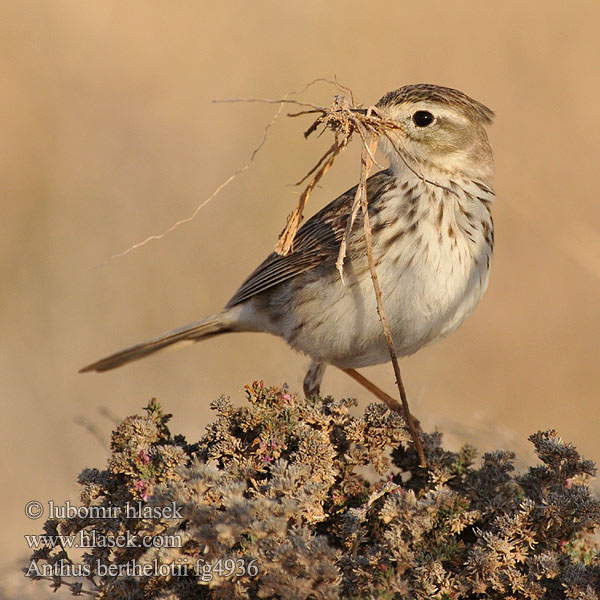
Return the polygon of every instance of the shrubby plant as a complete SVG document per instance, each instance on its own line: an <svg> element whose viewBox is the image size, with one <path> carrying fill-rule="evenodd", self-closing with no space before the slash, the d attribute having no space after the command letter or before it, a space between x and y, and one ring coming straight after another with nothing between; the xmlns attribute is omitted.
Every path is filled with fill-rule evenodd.
<svg viewBox="0 0 600 600"><path fill-rule="evenodd" d="M111 458L106 470L86 469L80 476L83 506L111 508L123 517L101 519L82 516L46 522L45 531L51 535L93 535L99 540L122 536L177 541L178 547L93 547L80 559L90 575L77 580L56 574L50 577L53 588L65 586L74 594L86 593L97 599L277 599L288 600L385 599L595 599L600 597L600 565L593 535L600 523L600 502L589 492L588 481L595 472L594 463L582 459L573 446L562 441L554 431L538 432L530 437L541 462L522 475L514 474L514 453L501 450L485 454L475 466L475 450L467 446L457 453L443 449L441 433L421 434L429 468L422 469L401 418L381 404L370 404L359 418L349 414L355 400L302 399L282 387L265 387L262 382L246 387L247 403L239 408L223 397L211 404L218 416L198 442L190 445L182 436L172 436L167 426L169 417L153 399L146 408L147 415L126 418L113 433ZM40 571L76 562L64 548L47 545L31 556ZM131 505L156 511L130 519L123 518ZM147 568L147 574L127 573L126 567ZM177 506L174 516L164 509Z"/></svg>

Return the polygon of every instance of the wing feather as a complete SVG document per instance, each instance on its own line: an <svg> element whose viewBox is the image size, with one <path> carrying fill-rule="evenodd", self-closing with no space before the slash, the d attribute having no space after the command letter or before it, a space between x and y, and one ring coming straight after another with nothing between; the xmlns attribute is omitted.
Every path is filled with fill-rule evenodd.
<svg viewBox="0 0 600 600"><path fill-rule="evenodd" d="M356 186L337 198L308 220L297 232L293 251L285 257L272 252L250 275L227 304L227 309L328 261L334 266L356 190ZM373 192L381 191L392 177L389 169L375 174L368 179L368 197L373 198Z"/></svg>

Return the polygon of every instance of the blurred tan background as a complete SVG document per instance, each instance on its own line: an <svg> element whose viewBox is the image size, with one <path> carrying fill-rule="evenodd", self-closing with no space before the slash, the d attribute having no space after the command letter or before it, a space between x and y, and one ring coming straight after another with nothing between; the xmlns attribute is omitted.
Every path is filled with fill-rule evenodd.
<svg viewBox="0 0 600 600"><path fill-rule="evenodd" d="M224 392L241 402L243 384L259 378L299 390L307 362L277 339L255 334L228 335L190 348L157 356L104 375L77 375L79 367L117 349L219 310L245 277L271 250L299 191L290 185L308 171L328 141L301 138L310 120L280 118L251 168L204 208L193 222L123 258L98 267L110 256L186 217L250 156L277 107L253 104L211 104L212 99L234 97L279 97L318 77L339 77L365 105L405 83L428 82L459 88L498 112L491 136L497 163L496 250L492 282L483 303L464 327L451 338L402 362L413 410L429 428L439 427L454 445L469 440L485 450L502 445L528 455L527 435L541 428L555 428L589 457L600 460L598 367L600 312L600 206L598 188L600 57L598 2L421 2L275 1L217 3L139 1L21 0L1 3L0 200L2 209L0 315L2 334L0 377L3 400L1 467L4 511L0 575L8 597L40 597L44 583L14 591L22 580L17 570L28 553L22 535L41 532L41 521L27 521L22 508L27 500L77 500L76 474L85 466L103 467L108 451L79 421L92 422L106 441L113 423L98 412L103 406L119 417L133 414L154 395L175 415L171 429L196 440L211 415L207 404ZM311 213L356 182L359 156L351 149L339 160L310 201ZM373 399L340 373L328 371L323 390L337 396L358 396L362 407ZM383 387L394 391L390 365L364 370ZM312 88L304 98L327 104L335 90L323 84Z"/></svg>

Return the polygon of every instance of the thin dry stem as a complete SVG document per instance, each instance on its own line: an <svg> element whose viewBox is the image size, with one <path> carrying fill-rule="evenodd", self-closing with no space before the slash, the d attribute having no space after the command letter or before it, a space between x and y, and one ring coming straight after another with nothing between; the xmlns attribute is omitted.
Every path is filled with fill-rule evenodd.
<svg viewBox="0 0 600 600"><path fill-rule="evenodd" d="M309 111L302 111L302 115L308 112L320 112L326 109L317 105L286 98L290 94L286 94L283 98L278 99L266 98L232 98L216 99L211 102L218 104L223 103L254 103L277 104L283 105L284 104L292 104L313 109Z"/></svg>
<svg viewBox="0 0 600 600"><path fill-rule="evenodd" d="M419 435L410 411L406 394L400 371L398 359L386 315L384 309L382 295L372 251L372 235L368 211L367 186L367 178L373 163L370 158L375 152L378 142L377 134L371 134L370 139L363 146L361 154L361 169L360 180L357 190L357 194L361 199L365 240L370 271L377 303L377 308L394 371L403 409L402 414L406 421L418 454L421 467L426 468L426 460Z"/></svg>
<svg viewBox="0 0 600 600"><path fill-rule="evenodd" d="M305 182L313 173L315 173L330 156L335 149L337 145L337 140L323 155L315 165L314 167L309 170L303 178L298 181L295 185L298 186Z"/></svg>
<svg viewBox="0 0 600 600"><path fill-rule="evenodd" d="M113 255L98 266L103 266L115 259L120 258L152 241L159 240L180 226L194 220L201 210L209 203L227 186L250 167L256 155L266 143L268 131L274 124L281 114L284 104L289 103L301 106L312 108L314 112L324 112L323 108L311 104L289 99L288 96L301 94L318 82L325 82L343 89L347 89L336 81L332 81L325 78L318 78L306 84L303 88L286 93L282 99L275 100L267 99L231 99L213 100L213 103L248 102L275 103L279 105L277 110L270 122L265 126L262 139L258 145L252 152L246 164L235 172L220 185L215 190L209 197L199 204L191 215L176 222L160 234L152 235L131 246L124 251Z"/></svg>
<svg viewBox="0 0 600 600"><path fill-rule="evenodd" d="M288 217L286 225L280 237L275 249L277 253L284 256L293 251L293 244L296 233L303 218L303 212L307 201L312 191L322 177L332 165L336 157L344 148L346 144L338 144L337 139L324 156L329 156L316 171L301 195L295 209Z"/></svg>
<svg viewBox="0 0 600 600"><path fill-rule="evenodd" d="M356 194L354 200L350 216L343 234L336 262L336 267L340 275L341 280L344 282L344 271L343 266L347 251L347 241L350 235L357 215L360 208L359 194ZM364 128L358 119L356 122L356 128L361 138L362 146L368 153L370 159L373 163L382 168L376 161L373 154L370 150L367 141L368 132L364 131ZM367 116L375 108L371 106L367 111Z"/></svg>
<svg viewBox="0 0 600 600"><path fill-rule="evenodd" d="M215 189L211 195L198 205L191 215L177 221L160 234L152 235L137 243L131 246L124 251L111 256L99 266L102 266L115 259L122 257L152 241L161 239L182 225L193 221L202 209L208 204L226 187L241 174L249 169L256 155L266 142L268 130L275 122L281 113L283 105L281 103L279 108L269 123L265 126L262 139L258 146L254 149L245 165L236 171Z"/></svg>

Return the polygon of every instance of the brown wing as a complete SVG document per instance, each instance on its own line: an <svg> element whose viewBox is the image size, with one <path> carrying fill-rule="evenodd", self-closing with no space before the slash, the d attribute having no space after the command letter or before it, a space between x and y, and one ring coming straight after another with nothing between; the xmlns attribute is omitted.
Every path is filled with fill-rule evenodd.
<svg viewBox="0 0 600 600"><path fill-rule="evenodd" d="M252 272L227 304L226 308L233 306L302 273L312 269L326 261L331 261L332 265L335 263L356 190L355 186L337 198L308 220L298 231L295 238L293 252L284 257L273 252ZM384 189L392 177L389 169L377 173L368 179L367 198L373 198Z"/></svg>

